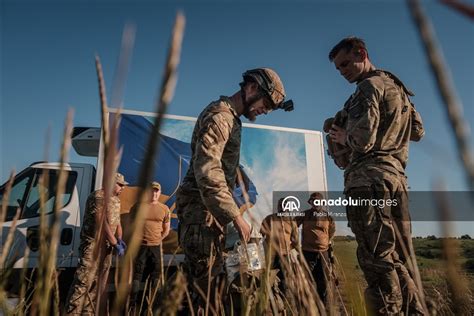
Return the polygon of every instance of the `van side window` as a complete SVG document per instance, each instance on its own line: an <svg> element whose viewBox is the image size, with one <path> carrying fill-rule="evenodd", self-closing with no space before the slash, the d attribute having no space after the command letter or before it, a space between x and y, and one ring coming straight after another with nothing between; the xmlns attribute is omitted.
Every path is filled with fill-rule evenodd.
<svg viewBox="0 0 474 316"><path fill-rule="evenodd" d="M21 218L30 218L39 216L42 203L44 203L44 213L46 214L53 213L56 201L56 193L59 174L59 170L47 170L46 177L42 177L43 171L38 169L33 182L24 206ZM64 171L68 173L64 192L61 197L61 207L63 207L69 203L73 194L77 177L77 173L74 171ZM41 201L41 193L44 197L44 201Z"/></svg>
<svg viewBox="0 0 474 316"><path fill-rule="evenodd" d="M25 171L16 176L11 189L7 203L6 209L5 222L12 221L17 211L17 209L22 207L23 202L27 195L30 184L33 179L35 175L35 171L32 169L26 169ZM0 188L0 204L3 203L3 198L5 194L6 184Z"/></svg>

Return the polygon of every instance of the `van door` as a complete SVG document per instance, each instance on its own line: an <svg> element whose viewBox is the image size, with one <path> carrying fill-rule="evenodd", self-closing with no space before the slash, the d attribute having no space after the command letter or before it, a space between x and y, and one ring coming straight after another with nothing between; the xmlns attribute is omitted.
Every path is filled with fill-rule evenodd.
<svg viewBox="0 0 474 316"><path fill-rule="evenodd" d="M5 221L2 228L2 252L8 250L6 264L14 268L20 268L24 266L25 259L24 255L27 248L30 254L28 258L27 266L31 268L37 266L39 257L40 239L40 215L42 203L48 230L53 220L53 214L56 201L56 193L59 170L55 169L49 169L27 168L15 178L8 202ZM70 215L70 209L78 209L78 195L76 183L81 181L81 175L76 171L67 171L67 178L65 188L61 198L61 209L59 213L60 232L60 239L58 243L58 256L57 267L67 266L71 265L74 228ZM20 213L14 232L11 247L3 249L7 237L12 225L12 221L18 209ZM0 198L5 194L5 187L1 187L0 192ZM43 203L40 197L42 193L44 197Z"/></svg>

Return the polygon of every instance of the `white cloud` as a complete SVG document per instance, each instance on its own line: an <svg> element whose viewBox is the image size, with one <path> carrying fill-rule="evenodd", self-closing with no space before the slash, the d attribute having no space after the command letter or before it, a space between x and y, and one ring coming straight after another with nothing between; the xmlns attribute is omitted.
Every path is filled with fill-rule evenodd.
<svg viewBox="0 0 474 316"><path fill-rule="evenodd" d="M251 210L251 215L256 222L256 228L259 228L260 224L264 217L272 212L272 191L303 191L308 189L307 178L306 157L299 154L304 146L304 142L300 144L295 144L294 137L282 133L278 133L273 152L274 162L270 167L266 161L254 159L254 165L244 165L246 171L256 186L259 194L256 205Z"/></svg>
<svg viewBox="0 0 474 316"><path fill-rule="evenodd" d="M161 134L184 142L191 143L192 133L194 128L195 122L193 121L180 121L176 120L166 119L162 129L160 131Z"/></svg>

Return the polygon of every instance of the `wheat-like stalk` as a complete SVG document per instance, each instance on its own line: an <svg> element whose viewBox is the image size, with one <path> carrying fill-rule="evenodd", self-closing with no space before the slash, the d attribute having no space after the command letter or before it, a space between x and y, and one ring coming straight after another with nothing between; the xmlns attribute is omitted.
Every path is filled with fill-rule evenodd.
<svg viewBox="0 0 474 316"><path fill-rule="evenodd" d="M154 167L153 163L157 148L159 132L164 115L173 95L177 76L177 67L179 63L182 40L184 31L185 17L179 12L176 17L175 24L173 29L169 51L162 83L158 100L156 106L156 115L152 130L149 138L145 157L142 163L139 179L139 191L137 195L137 200L140 204L132 227L132 235L125 258L124 263L121 267L121 272L119 273L120 285L117 289L117 296L113 308L112 313L117 313L123 306L130 287L127 283L128 275L132 269L131 265L138 251L141 241L138 234L133 233L141 230L143 226L145 215L145 209L143 205L145 198L146 189L151 181Z"/></svg>
<svg viewBox="0 0 474 316"><path fill-rule="evenodd" d="M474 307L473 302L465 276L462 276L461 268L459 266L459 248L455 240L448 238L442 238L443 252L443 257L445 264L447 282L453 302L452 304L454 315L472 315L474 312ZM453 212L449 204L446 194L440 190L435 196L440 216L440 223L443 236L451 236L450 217Z"/></svg>
<svg viewBox="0 0 474 316"><path fill-rule="evenodd" d="M452 129L454 138L457 145L457 152L465 172L467 184L471 191L474 191L474 161L469 140L470 134L468 125L463 118L463 111L462 104L457 96L448 67L446 66L441 52L436 41L435 33L429 19L424 13L419 0L407 0L408 5L414 22L417 28L427 56L432 72L437 84L439 93L444 103L447 117Z"/></svg>

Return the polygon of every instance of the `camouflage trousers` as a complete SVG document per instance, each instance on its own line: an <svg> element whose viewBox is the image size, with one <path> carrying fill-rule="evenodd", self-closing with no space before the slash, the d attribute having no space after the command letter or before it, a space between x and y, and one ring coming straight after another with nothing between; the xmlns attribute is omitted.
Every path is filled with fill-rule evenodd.
<svg viewBox="0 0 474 316"><path fill-rule="evenodd" d="M211 314L219 312L225 289L225 271L223 255L224 244L223 246L224 235L218 228L204 224L180 225L180 232L179 241L185 255L185 269L187 276L193 307L197 315L203 314L207 308ZM207 305L206 301L209 301L209 307Z"/></svg>
<svg viewBox="0 0 474 316"><path fill-rule="evenodd" d="M148 286L152 289L158 289L162 276L161 272L162 270L161 245L151 246L141 245L138 251L138 253L135 259L134 266L131 294L131 306L139 305L142 297L144 296L140 296L140 286L143 280L149 278L150 285Z"/></svg>
<svg viewBox="0 0 474 316"><path fill-rule="evenodd" d="M99 265L99 260L94 259L93 253L95 244L93 240L88 241L82 240L79 249L79 261L72 285L70 287L67 300L66 313L68 315L96 315L97 291L98 287L97 280ZM108 277L108 273L112 260L112 247L107 247L103 262L103 266L100 273L105 283Z"/></svg>
<svg viewBox="0 0 474 316"><path fill-rule="evenodd" d="M409 315L423 315L423 310L413 276L406 266L408 259L416 265L411 235L411 225L408 207L408 199L406 186L403 181L389 181L385 179L374 179L372 186L351 188L346 193L347 197L359 201L360 205L347 207L347 213L349 225L358 243L357 256L359 263L368 284L366 291L366 300L370 309L377 315L399 315L403 313ZM364 201L372 201L368 203Z"/></svg>

